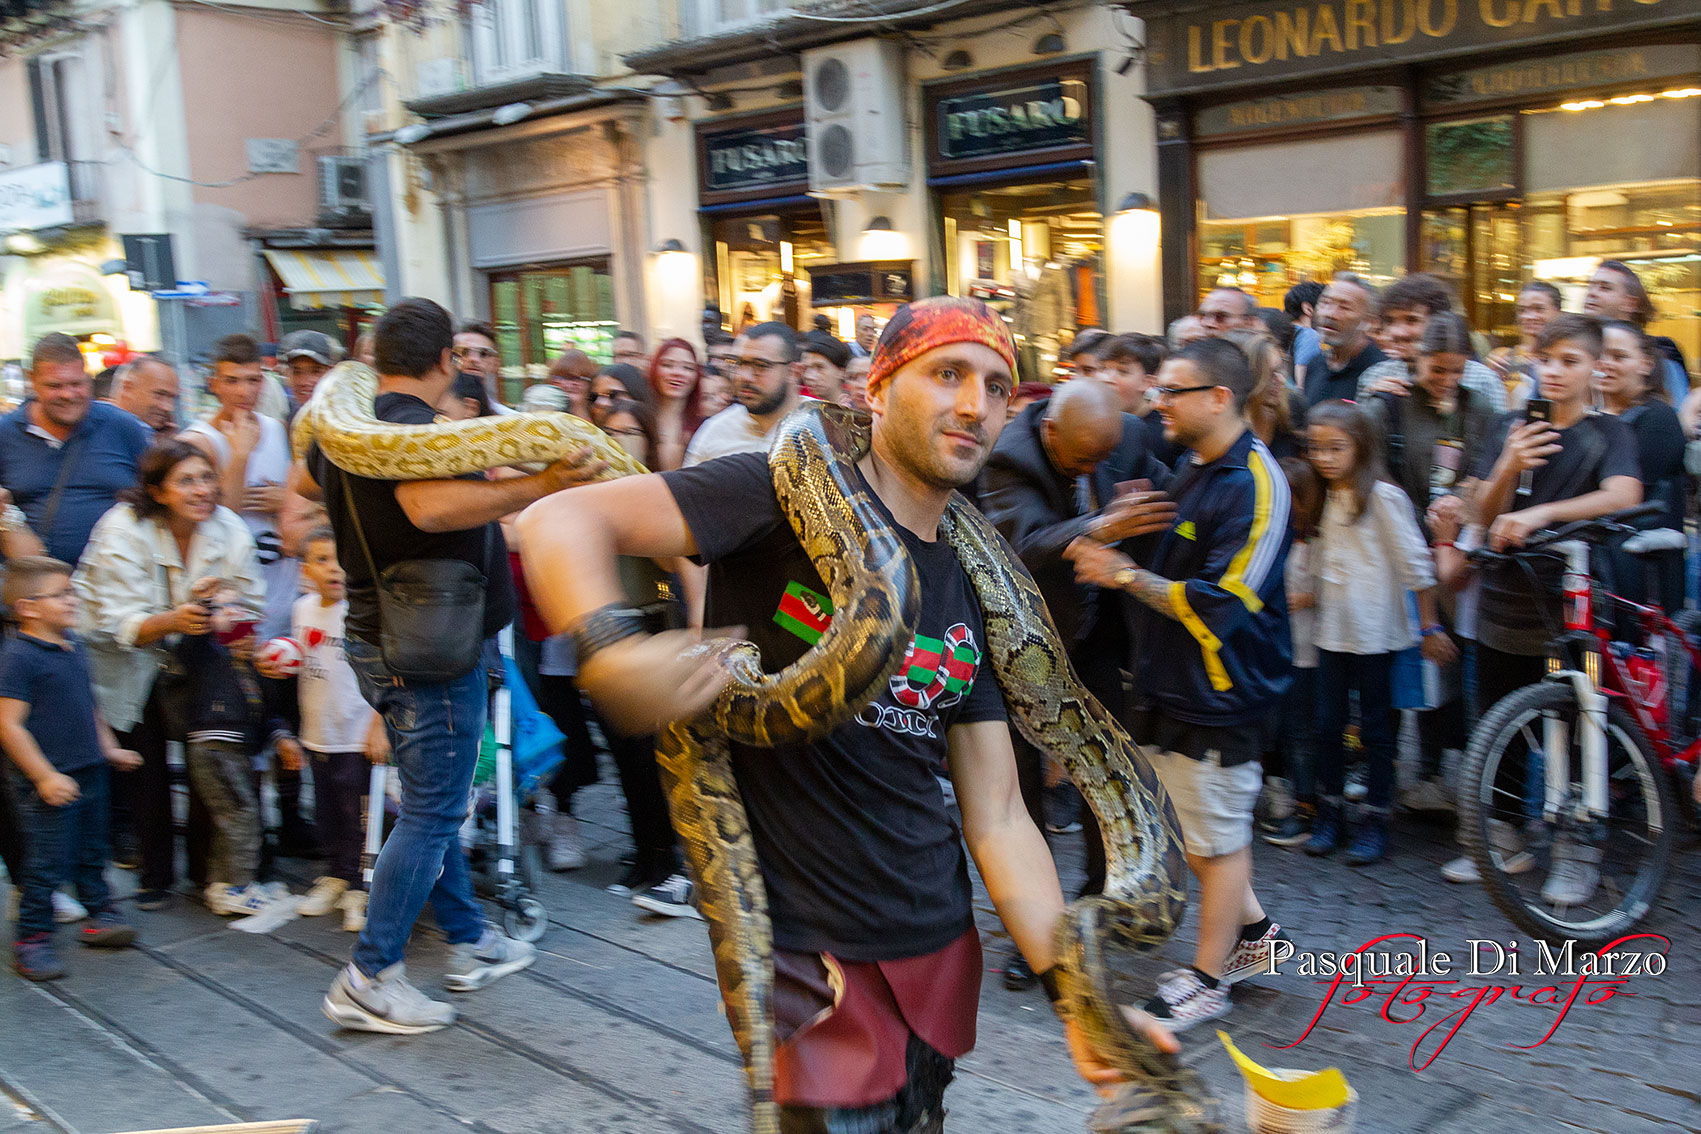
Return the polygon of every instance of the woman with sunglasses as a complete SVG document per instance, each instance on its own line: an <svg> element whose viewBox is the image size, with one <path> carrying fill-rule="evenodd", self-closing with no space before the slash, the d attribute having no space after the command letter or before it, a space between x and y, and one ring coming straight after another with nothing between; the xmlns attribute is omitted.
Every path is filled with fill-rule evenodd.
<svg viewBox="0 0 1701 1134"><path fill-rule="evenodd" d="M632 400L650 406L650 389L641 372L635 367L624 364L614 364L601 369L593 380L591 388L590 420L601 429L613 404L620 400Z"/></svg>

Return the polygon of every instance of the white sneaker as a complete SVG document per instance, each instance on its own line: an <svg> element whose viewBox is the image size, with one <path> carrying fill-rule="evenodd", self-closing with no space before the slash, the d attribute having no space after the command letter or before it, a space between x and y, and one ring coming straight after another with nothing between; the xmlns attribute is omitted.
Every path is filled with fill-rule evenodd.
<svg viewBox="0 0 1701 1134"><path fill-rule="evenodd" d="M366 926L367 893L363 890L351 890L346 891L339 903L343 912L342 928L345 932L361 933Z"/></svg>
<svg viewBox="0 0 1701 1134"><path fill-rule="evenodd" d="M1238 940L1225 962L1220 980L1221 985L1231 985L1241 980L1268 972L1271 967L1272 952L1278 941L1292 945L1291 939L1280 926L1272 921L1270 926L1263 935L1252 941Z"/></svg>
<svg viewBox="0 0 1701 1134"><path fill-rule="evenodd" d="M1400 793L1399 804L1405 810L1423 813L1451 813L1456 811L1456 803L1452 793L1448 791L1444 782L1438 778L1428 778L1420 780Z"/></svg>
<svg viewBox="0 0 1701 1134"><path fill-rule="evenodd" d="M405 963L397 962L369 980L352 976L347 966L340 972L322 1004L323 1013L342 1028L401 1035L420 1034L437 1030L453 1022L456 1014L453 1006L427 997L405 978Z"/></svg>
<svg viewBox="0 0 1701 1134"><path fill-rule="evenodd" d="M446 987L452 992L466 992L481 988L504 976L531 967L536 961L536 952L532 945L507 936L488 927L477 944L460 944L451 946L451 957L444 981Z"/></svg>
<svg viewBox="0 0 1701 1134"><path fill-rule="evenodd" d="M88 918L88 911L79 901L56 889L51 896L53 918L56 924L71 924Z"/></svg>
<svg viewBox="0 0 1701 1134"><path fill-rule="evenodd" d="M1541 889L1542 898L1552 905L1572 907L1583 905L1590 899L1599 885L1600 877L1599 865L1602 860L1601 847L1578 842L1571 838L1562 836L1553 843L1550 875Z"/></svg>
<svg viewBox="0 0 1701 1134"><path fill-rule="evenodd" d="M675 873L660 883L632 897L633 904L648 912L664 916L703 919L695 904L695 886L689 877L682 873Z"/></svg>
<svg viewBox="0 0 1701 1134"><path fill-rule="evenodd" d="M203 893L209 911L222 916L247 917L267 912L275 902L273 896L259 884L253 883L240 887L211 883Z"/></svg>
<svg viewBox="0 0 1701 1134"><path fill-rule="evenodd" d="M1502 872L1516 876L1528 872L1535 867L1534 857L1526 851L1522 836L1516 827L1507 821L1494 819L1488 825L1491 847L1500 860ZM1468 855L1462 855L1441 867L1442 877L1447 881L1462 884L1481 883L1481 876L1473 859Z"/></svg>
<svg viewBox="0 0 1701 1134"><path fill-rule="evenodd" d="M350 886L345 880L329 876L321 876L298 904L297 911L300 916L309 917L323 916L341 905L341 900Z"/></svg>
<svg viewBox="0 0 1701 1134"><path fill-rule="evenodd" d="M1231 1008L1227 985L1220 983L1215 989L1207 987L1191 968L1167 972L1160 979L1157 995L1146 1003L1145 1010L1172 1032L1184 1031L1197 1024L1227 1015Z"/></svg>
<svg viewBox="0 0 1701 1134"><path fill-rule="evenodd" d="M587 864L587 856L582 844L577 820L570 814L555 813L548 845L547 865L550 870L560 872L580 869Z"/></svg>
<svg viewBox="0 0 1701 1134"><path fill-rule="evenodd" d="M1460 884L1473 884L1481 882L1481 876L1473 858L1468 855L1462 855L1447 863L1441 869L1441 875L1447 881Z"/></svg>

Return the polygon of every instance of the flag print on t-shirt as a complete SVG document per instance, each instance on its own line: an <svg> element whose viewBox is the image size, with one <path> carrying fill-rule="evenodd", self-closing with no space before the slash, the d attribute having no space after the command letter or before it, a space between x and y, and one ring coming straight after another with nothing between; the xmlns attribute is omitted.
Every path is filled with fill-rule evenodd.
<svg viewBox="0 0 1701 1134"><path fill-rule="evenodd" d="M788 584L773 618L774 622L813 646L823 635L831 621L832 603L829 597L794 581Z"/></svg>

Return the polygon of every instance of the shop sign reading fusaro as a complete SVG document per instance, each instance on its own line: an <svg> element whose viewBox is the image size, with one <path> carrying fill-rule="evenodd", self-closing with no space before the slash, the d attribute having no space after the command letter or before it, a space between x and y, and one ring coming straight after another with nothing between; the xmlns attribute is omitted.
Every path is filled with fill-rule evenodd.
<svg viewBox="0 0 1701 1134"><path fill-rule="evenodd" d="M937 135L940 160L951 160L1021 153L1088 142L1087 83L1074 79L1053 79L1033 85L979 92L939 100Z"/></svg>
<svg viewBox="0 0 1701 1134"><path fill-rule="evenodd" d="M1300 4L1290 1L1271 4L1132 3L1130 9L1147 20L1151 74L1148 93L1169 93L1257 82L1273 78L1437 57L1475 50L1523 45L1599 32L1655 27L1701 17L1701 0L1325 0Z"/></svg>

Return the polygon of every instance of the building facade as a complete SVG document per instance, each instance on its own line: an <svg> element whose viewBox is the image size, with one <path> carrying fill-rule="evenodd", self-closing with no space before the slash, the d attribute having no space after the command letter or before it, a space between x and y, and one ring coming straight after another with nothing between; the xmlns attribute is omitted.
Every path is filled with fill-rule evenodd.
<svg viewBox="0 0 1701 1134"><path fill-rule="evenodd" d="M31 27L0 30L0 345L0 358L19 358L46 331L66 331L89 345L92 363L109 353L165 348L181 361L194 361L221 334L244 329L270 340L300 326L317 326L347 340L382 294L358 154L351 151L361 99L378 76L359 72L340 14L316 0L210 5L141 0L128 5L43 3Z"/></svg>
<svg viewBox="0 0 1701 1134"><path fill-rule="evenodd" d="M1156 211L1123 207L1155 194L1153 115L1142 100L1141 25L1121 10L1092 2L1021 8L997 2L955 4L945 20L928 4L867 18L866 9L817 5L804 14L725 0L687 0L695 34L626 57L634 70L655 76L646 160L652 172L649 197L651 235L661 247L676 248L650 276L651 310L660 328L696 334L700 321L718 318L727 329L775 317L804 329L822 314L848 339L861 312L883 316L912 295L980 295L1008 316L1022 345L1024 377L1049 377L1059 347L1085 326L1152 331L1162 326Z"/></svg>
<svg viewBox="0 0 1701 1134"><path fill-rule="evenodd" d="M1214 285L1233 282L1274 306L1291 283L1348 268L1383 282L1407 271L1430 271L1454 282L1476 327L1506 341L1515 336L1513 304L1524 281L1541 278L1559 286L1574 309L1597 263L1614 258L1634 265L1656 299L1655 333L1671 335L1693 358L1701 340L1701 0L1327 0L1321 3L1136 0L1127 6L1145 21L1150 65L1147 96L1156 112L1165 275L1178 284L1167 297L1167 315L1181 314Z"/></svg>

